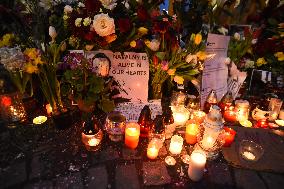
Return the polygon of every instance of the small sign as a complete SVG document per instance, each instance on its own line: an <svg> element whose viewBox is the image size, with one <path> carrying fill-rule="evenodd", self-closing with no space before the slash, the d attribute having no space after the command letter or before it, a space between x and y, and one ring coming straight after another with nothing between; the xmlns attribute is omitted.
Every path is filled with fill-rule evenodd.
<svg viewBox="0 0 284 189"><path fill-rule="evenodd" d="M246 72L242 72L238 70L236 65L233 62L232 65L230 69L230 74L228 80L228 90L232 92L232 95L234 99L236 98L241 87L246 78L247 75Z"/></svg>
<svg viewBox="0 0 284 189"><path fill-rule="evenodd" d="M123 103L118 104L116 108L115 107L115 111L117 111L121 112L121 114L125 116L127 121L130 122L135 121L133 122L137 122L141 111L145 105L148 105L151 111L152 118L153 120L156 116L157 115L161 115L162 113L161 100L150 100L149 102L143 103L135 103L131 102Z"/></svg>

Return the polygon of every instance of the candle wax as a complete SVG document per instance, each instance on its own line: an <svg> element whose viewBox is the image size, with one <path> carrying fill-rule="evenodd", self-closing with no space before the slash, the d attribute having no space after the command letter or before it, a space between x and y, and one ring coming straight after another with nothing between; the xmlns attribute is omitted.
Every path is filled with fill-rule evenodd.
<svg viewBox="0 0 284 189"><path fill-rule="evenodd" d="M89 146L97 146L100 142L100 140L95 138L93 138L88 141Z"/></svg>
<svg viewBox="0 0 284 189"><path fill-rule="evenodd" d="M196 143L197 142L198 126L197 124L188 124L186 128L185 138L187 143L189 144L193 144L192 145Z"/></svg>
<svg viewBox="0 0 284 189"><path fill-rule="evenodd" d="M158 148L154 146L152 147L148 147L147 152L147 157L150 159L156 159L158 155L159 150L158 149Z"/></svg>
<svg viewBox="0 0 284 189"><path fill-rule="evenodd" d="M47 121L47 117L45 116L37 116L39 117L35 117L33 120L33 123L35 124L39 124L38 125L43 123Z"/></svg>

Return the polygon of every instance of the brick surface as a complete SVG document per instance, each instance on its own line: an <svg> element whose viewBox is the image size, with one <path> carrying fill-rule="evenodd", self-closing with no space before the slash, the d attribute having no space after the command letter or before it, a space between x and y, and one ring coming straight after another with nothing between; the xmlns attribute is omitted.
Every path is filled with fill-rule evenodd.
<svg viewBox="0 0 284 189"><path fill-rule="evenodd" d="M79 189L83 188L83 185L81 179L81 173L77 172L79 173L75 173L68 176L64 176L58 177L55 181L55 187L53 188L58 189L66 188L71 189Z"/></svg>
<svg viewBox="0 0 284 189"><path fill-rule="evenodd" d="M94 188L99 189L106 189L108 184L108 175L105 166L98 166L100 167L90 168L88 171L87 180L86 184L87 188L94 189Z"/></svg>

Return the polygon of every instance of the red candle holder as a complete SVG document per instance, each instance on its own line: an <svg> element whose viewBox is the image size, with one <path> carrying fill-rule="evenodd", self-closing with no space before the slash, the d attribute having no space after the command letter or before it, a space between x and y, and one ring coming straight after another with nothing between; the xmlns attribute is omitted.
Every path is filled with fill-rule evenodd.
<svg viewBox="0 0 284 189"><path fill-rule="evenodd" d="M224 127L224 132L225 130L224 137L224 145L222 146L226 147L230 147L234 140L236 133L236 131L231 128L227 127Z"/></svg>
<svg viewBox="0 0 284 189"><path fill-rule="evenodd" d="M258 120L255 126L253 127L258 128L262 128L267 129L268 127L268 122L267 118L262 119Z"/></svg>
<svg viewBox="0 0 284 189"><path fill-rule="evenodd" d="M225 121L230 122L236 122L236 114L234 110L234 107L232 106L224 110L224 112L223 116L225 120Z"/></svg>

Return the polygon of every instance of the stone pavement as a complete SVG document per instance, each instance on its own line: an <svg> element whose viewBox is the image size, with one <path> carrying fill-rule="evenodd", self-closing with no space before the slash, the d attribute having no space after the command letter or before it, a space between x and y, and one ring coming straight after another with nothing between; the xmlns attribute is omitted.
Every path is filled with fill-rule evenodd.
<svg viewBox="0 0 284 189"><path fill-rule="evenodd" d="M137 150L131 150L125 147L123 143L111 143L105 134L99 151L95 152L87 152L81 141L81 124L78 123L73 126L65 130L58 130L49 124L41 126L25 125L19 126L13 130L7 130L3 129L0 134L0 188L41 188L68 188L123 189L156 188L154 189L167 188L165 189L175 188L238 188L247 189L258 188L262 189L271 188L281 188L284 184L284 175L260 172L235 168L231 166L221 157L215 161L207 162L206 169L203 179L199 182L194 182L189 179L187 175L187 165L182 162L179 157L176 157L177 163L174 167L167 167L164 162L164 158L169 154L167 146L169 142L167 140L158 160L149 160L146 156L147 140L141 140ZM193 148L189 146L185 146L182 153L189 153Z"/></svg>

